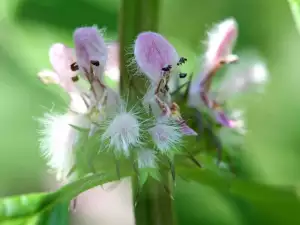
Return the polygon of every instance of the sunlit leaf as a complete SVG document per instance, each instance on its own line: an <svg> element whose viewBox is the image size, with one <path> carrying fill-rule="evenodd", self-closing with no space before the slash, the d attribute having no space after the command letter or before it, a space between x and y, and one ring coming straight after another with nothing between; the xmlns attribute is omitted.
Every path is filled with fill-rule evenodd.
<svg viewBox="0 0 300 225"><path fill-rule="evenodd" d="M65 186L55 192L45 193L36 193L25 195L15 196L4 198L0 200L0 224L2 225L6 224L21 225L41 224L54 225L67 224L68 219L66 215L68 203L75 197L82 192L99 185L101 185L115 180L115 176L110 176L103 174L93 174L95 175L90 175Z"/></svg>

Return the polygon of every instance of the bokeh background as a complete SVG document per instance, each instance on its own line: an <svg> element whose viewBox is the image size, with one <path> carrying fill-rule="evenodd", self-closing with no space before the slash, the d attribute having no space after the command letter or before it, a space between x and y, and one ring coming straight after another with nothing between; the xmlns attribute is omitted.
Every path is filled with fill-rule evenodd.
<svg viewBox="0 0 300 225"><path fill-rule="evenodd" d="M188 71L193 69L193 59L200 55L204 47L202 43L206 36L206 31L215 23L229 17L235 17L239 24L239 36L236 50L255 49L265 58L270 72L270 80L264 94L249 98L241 103L247 108L247 118L249 129L246 139L246 148L242 154L243 167L252 179L269 184L297 186L300 182L300 153L299 148L300 138L300 69L300 37L296 30L287 2L283 0L162 0L161 6L159 31L175 45L180 53L190 59L185 68ZM62 112L67 104L65 94L56 86L44 86L37 78L38 71L50 67L48 59L48 49L53 42L64 42L72 47L72 34L75 27L96 24L100 27L106 27L106 39L117 40L120 0L0 0L0 6L0 134L0 196L4 196L53 189L51 177L46 179L47 169L38 149L38 122L35 120L51 109ZM264 210L254 209L245 202L222 195L206 187L179 181L175 205L180 224L284 224L284 220L275 222ZM115 201L115 204L107 204L112 218L131 212L130 207L110 192L111 198L106 198L104 193L99 200ZM125 195L119 187L117 195L127 202L130 198L129 187L125 185ZM132 224L132 216L123 215L122 224ZM107 220L105 224L113 224ZM271 208L266 211L272 212Z"/></svg>

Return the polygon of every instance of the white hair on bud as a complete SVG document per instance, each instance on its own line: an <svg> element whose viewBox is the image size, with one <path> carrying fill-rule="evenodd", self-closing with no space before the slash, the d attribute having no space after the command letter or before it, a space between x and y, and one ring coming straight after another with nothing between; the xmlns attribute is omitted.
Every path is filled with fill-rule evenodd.
<svg viewBox="0 0 300 225"><path fill-rule="evenodd" d="M151 134L153 141L155 144L158 150L166 154L170 152L171 151L176 150L180 147L182 138L182 133L180 129L176 123L170 119L163 118L165 119L159 119L155 125L155 126L149 129L149 133Z"/></svg>
<svg viewBox="0 0 300 225"><path fill-rule="evenodd" d="M127 157L130 155L130 148L140 144L140 124L137 115L131 111L126 111L124 106L121 106L119 112L112 116L107 120L102 123L102 126L106 126L105 131L102 136L102 141L106 142L108 141L109 143L107 147L114 150L115 153L123 155Z"/></svg>
<svg viewBox="0 0 300 225"><path fill-rule="evenodd" d="M138 168L156 168L157 166L157 161L156 163L157 158L155 154L155 151L151 149L143 149L138 152L138 156L137 160L138 164Z"/></svg>
<svg viewBox="0 0 300 225"><path fill-rule="evenodd" d="M41 137L39 141L41 150L43 155L48 159L48 166L56 172L58 180L65 179L73 166L74 162L74 148L78 140L79 131L70 125L72 125L83 128L88 128L89 124L88 120L84 116L68 112L70 113L64 114L58 114L46 113L44 117L38 120L42 126L41 130L39 130Z"/></svg>

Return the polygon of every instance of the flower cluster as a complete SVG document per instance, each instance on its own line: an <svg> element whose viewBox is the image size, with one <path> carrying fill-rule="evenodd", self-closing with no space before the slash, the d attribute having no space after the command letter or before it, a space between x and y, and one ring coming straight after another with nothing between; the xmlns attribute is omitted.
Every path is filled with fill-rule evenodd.
<svg viewBox="0 0 300 225"><path fill-rule="evenodd" d="M180 114L179 106L172 101L168 86L168 82L171 76L185 77L186 74L180 72L180 65L185 63L186 59L178 56L174 47L161 35L151 32L145 32L138 35L134 45L134 56L138 67L150 80L149 90L143 99L130 104L105 83L104 73L110 71L110 64L114 65L108 57L111 45L105 42L103 35L96 27L82 27L76 29L73 36L74 42L74 50L60 43L53 44L50 49L49 56L53 70L43 70L38 75L44 84L56 83L68 93L70 100L68 111L64 114L47 113L41 120L43 127L41 131L41 148L48 161L49 166L57 172L57 178L66 180L71 170L76 164L76 153L81 133L86 130L90 139L95 138L99 140L99 146L91 150L96 153L103 152L109 152L117 159L121 158L130 159L134 158L138 168L156 168L159 159L163 157L171 159L176 151L180 150L183 136L188 135L197 135L195 131L190 128ZM80 81L89 84L84 86ZM131 109L128 105L135 105Z"/></svg>
<svg viewBox="0 0 300 225"><path fill-rule="evenodd" d="M42 152L49 158L48 165L57 172L58 178L66 179L71 170L77 164L76 154L82 132L87 133L87 139L97 139L99 144L90 146L88 150L97 153L110 153L116 160L116 164L121 159L135 164L133 168L146 169L158 169L160 161L167 159L173 176L173 156L182 149L184 136L198 136L197 132L189 126L181 115L180 109L170 92L169 81L174 78L183 79L187 77L187 73L182 72L182 65L188 61L185 57L180 56L172 44L163 36L154 32L143 32L139 34L134 42L134 60L138 68L148 80L149 86L143 98L135 98L135 102L128 102L106 84L104 74L114 71L119 75L117 53L120 45L107 43L103 37L103 33L95 27L82 27L76 29L73 36L74 42L74 50L60 43L53 44L50 49L49 56L53 70L42 70L38 75L42 82L46 84L54 83L58 85L68 93L70 100L68 111L64 114L47 113L41 121L43 125L41 143ZM200 110L207 110L214 120L222 127L236 130L241 133L245 133L244 122L242 118L243 112L236 109L229 112L225 109L225 103L237 93L243 93L257 84L264 84L268 75L265 64L258 57L240 57L232 53L238 34L237 23L232 17L218 24L209 32L206 51L204 57L201 70L197 74L188 89L189 106ZM222 66L239 62L230 68L217 90L213 90L212 83L216 74ZM79 149L84 153L85 149Z"/></svg>

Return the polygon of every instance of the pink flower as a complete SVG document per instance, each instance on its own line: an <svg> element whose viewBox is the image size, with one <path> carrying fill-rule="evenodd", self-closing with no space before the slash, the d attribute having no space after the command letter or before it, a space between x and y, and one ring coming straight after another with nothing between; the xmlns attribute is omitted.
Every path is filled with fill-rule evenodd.
<svg viewBox="0 0 300 225"><path fill-rule="evenodd" d="M113 80L118 81L119 81L120 77L120 71L119 66L120 62L119 57L119 51L120 47L118 42L113 42L109 44L108 45L108 59L105 72L108 77Z"/></svg>
<svg viewBox="0 0 300 225"><path fill-rule="evenodd" d="M91 81L94 76L98 77L99 80L103 81L103 75L105 66L108 56L107 47L104 40L102 35L99 31L96 26L91 27L82 27L76 29L73 36L75 44L75 49L78 67L87 80Z"/></svg>
<svg viewBox="0 0 300 225"><path fill-rule="evenodd" d="M170 65L172 68L176 67L180 59L174 47L161 35L157 33L151 32L144 32L139 34L135 42L134 51L135 59L142 72L144 72L150 79L156 83L162 78L162 69Z"/></svg>
<svg viewBox="0 0 300 225"><path fill-rule="evenodd" d="M237 60L237 57L234 55L232 55L232 50L236 41L238 33L237 23L232 17L223 21L215 26L209 31L208 36L207 49L205 55L205 67L209 69L213 68L216 65L223 61L227 63Z"/></svg>
<svg viewBox="0 0 300 225"><path fill-rule="evenodd" d="M76 72L72 71L70 67L71 64L75 62L75 57L74 57L72 49L60 43L55 43L50 47L49 54L50 63L51 63L54 71L48 70L44 70L40 71L38 75L41 80L46 84L51 83L59 84L63 89L69 93L72 92L76 92L77 90L76 85L75 87L74 80L78 79L77 78L76 76Z"/></svg>

